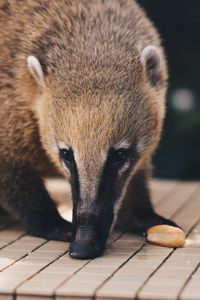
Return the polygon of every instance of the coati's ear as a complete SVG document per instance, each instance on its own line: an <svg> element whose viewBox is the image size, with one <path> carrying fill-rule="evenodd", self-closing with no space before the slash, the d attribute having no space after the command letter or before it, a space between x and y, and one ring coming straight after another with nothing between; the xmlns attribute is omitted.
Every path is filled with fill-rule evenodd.
<svg viewBox="0 0 200 300"><path fill-rule="evenodd" d="M141 53L141 60L145 68L147 75L152 86L156 86L157 85L161 82L162 78L162 58L161 53L159 48L153 45L149 45L144 48Z"/></svg>
<svg viewBox="0 0 200 300"><path fill-rule="evenodd" d="M28 56L27 61L28 68L31 74L35 80L37 84L43 87L45 86L45 79L43 70L41 65L38 59L34 56Z"/></svg>

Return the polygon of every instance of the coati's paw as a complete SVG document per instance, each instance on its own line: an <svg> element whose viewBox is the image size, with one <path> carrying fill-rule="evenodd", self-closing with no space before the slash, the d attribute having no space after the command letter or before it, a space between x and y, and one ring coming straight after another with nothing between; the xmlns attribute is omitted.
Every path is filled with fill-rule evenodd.
<svg viewBox="0 0 200 300"><path fill-rule="evenodd" d="M178 228L178 225L176 223L169 219L167 219L157 214L153 214L151 218L147 221L146 226L146 230L154 226L161 225L169 225L167 226Z"/></svg>
<svg viewBox="0 0 200 300"><path fill-rule="evenodd" d="M166 225L158 225L152 227L147 230L147 241L154 244L167 247L173 247L177 248L178 247L182 247L185 243L185 235L182 229L181 229L177 227Z"/></svg>
<svg viewBox="0 0 200 300"><path fill-rule="evenodd" d="M159 215L155 213L150 214L152 215L140 216L134 216L132 220L128 222L124 222L124 224L120 223L114 228L123 232L127 232L136 234L140 235L145 236L147 235L147 231L148 229L158 225L168 225L173 227L178 228L178 225L174 222Z"/></svg>
<svg viewBox="0 0 200 300"><path fill-rule="evenodd" d="M43 227L37 227L27 228L27 233L31 235L43 238L50 240L54 240L61 241L70 242L72 239L72 224L64 220L60 220L60 221L54 224L54 226L52 226L52 223L50 227L45 226L45 228Z"/></svg>

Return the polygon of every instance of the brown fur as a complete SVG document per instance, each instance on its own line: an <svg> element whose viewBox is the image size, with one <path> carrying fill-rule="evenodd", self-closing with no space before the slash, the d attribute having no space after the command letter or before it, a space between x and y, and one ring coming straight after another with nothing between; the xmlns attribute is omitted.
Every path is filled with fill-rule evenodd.
<svg viewBox="0 0 200 300"><path fill-rule="evenodd" d="M167 84L167 74L164 56L159 37L152 24L135 2L131 0L61 0L57 1L39 0L2 0L0 6L0 117L1 121L0 134L0 185L2 185L2 199L12 198L13 192L8 191L10 185L16 185L15 175L11 180L5 170L13 171L17 169L20 175L22 170L28 170L38 178L36 174L45 174L54 169L61 174L66 174L60 163L58 155L53 149L56 142L61 141L75 149L78 157L80 177L85 196L90 194L90 188L98 183L98 179L101 173L103 156L110 146L125 141L135 145L140 142L141 137L148 136L145 146L133 171L132 176L139 170L147 170L154 150L159 140L164 114L164 103ZM150 84L140 58L141 50L148 45L154 45L159 47L162 54L162 62L161 79L158 85L154 87ZM44 89L37 86L28 70L26 60L29 55L35 55L41 63L46 79L46 85ZM24 215L13 208L13 198L9 205L2 203L7 209L23 219ZM16 186L14 190L17 196L21 195ZM142 186L146 186L145 179ZM41 193L45 192L41 186Z"/></svg>
<svg viewBox="0 0 200 300"><path fill-rule="evenodd" d="M33 135L37 135L38 125L30 109L31 103L38 94L37 89L27 69L26 59L28 55L35 54L44 63L48 73L47 89L37 105L45 108L49 120L44 123L56 126L52 122L52 113L56 124L57 134L65 141L69 136L84 148L83 136L79 131L81 127L86 135L85 127L90 129L90 121L97 117L101 122L103 120L109 124L102 124L108 131L108 136L112 136L111 144L121 138L136 139L153 129L156 141L160 132L163 115L163 100L166 88L166 83L157 92L151 88L146 81L139 59L139 51L149 44L159 45L160 41L152 25L133 1L61 1L49 3L49 1L3 1L2 7L8 8L1 10L0 20L5 26L1 26L0 38L1 60L1 118L7 118L7 122L3 121L3 126L1 136L2 145L0 149L3 155L8 152L3 147L9 144L10 152L12 148L16 160L22 160L21 149L23 145L28 154L32 145ZM69 128L68 123L73 124L74 112L70 115L69 110L72 108L84 116L78 119L84 124L77 124L77 128ZM23 133L23 138L19 140L20 146L16 152L17 141L13 140L16 135L16 128L12 128L14 122ZM101 144L106 143L107 135L101 135ZM40 145L32 150L33 152L41 151ZM163 69L163 78L166 82L166 73ZM8 131L13 139L7 140ZM51 132L51 128L45 129L47 133ZM89 132L96 136L96 130ZM124 113L129 114L124 121ZM64 106L66 112L60 113ZM40 123L42 129L47 125ZM94 136L90 136L93 145ZM64 118L73 120L67 122ZM18 110L12 109L13 105ZM105 117L106 112L110 117ZM22 129L23 123L26 129ZM46 141L50 137L44 137ZM120 21L124 24L122 28ZM88 112L86 105L90 108ZM85 113L89 114L87 119ZM150 146L156 142L152 141ZM134 103L134 110L131 109ZM120 126L122 121L124 126Z"/></svg>

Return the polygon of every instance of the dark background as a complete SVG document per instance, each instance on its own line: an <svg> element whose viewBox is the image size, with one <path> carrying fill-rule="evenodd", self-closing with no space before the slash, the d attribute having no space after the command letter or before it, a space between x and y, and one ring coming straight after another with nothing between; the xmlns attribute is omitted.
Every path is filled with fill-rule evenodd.
<svg viewBox="0 0 200 300"><path fill-rule="evenodd" d="M200 179L200 0L137 0L145 8L146 12L158 29L161 35L168 59L170 76L170 85L167 102L167 114L162 139L154 160L154 175L161 178Z"/></svg>

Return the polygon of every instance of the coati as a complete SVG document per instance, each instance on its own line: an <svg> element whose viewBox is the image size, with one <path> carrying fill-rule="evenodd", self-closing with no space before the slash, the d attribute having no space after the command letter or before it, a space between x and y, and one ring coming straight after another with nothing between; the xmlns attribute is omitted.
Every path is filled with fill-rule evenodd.
<svg viewBox="0 0 200 300"><path fill-rule="evenodd" d="M23 221L29 234L46 238L66 241L72 239L69 254L75 258L92 258L102 254L109 232L114 226L128 232L145 233L148 228L157 224L168 224L176 226L173 222L156 214L151 204L148 184L151 174L151 158L160 138L165 110L165 97L167 86L167 69L165 57L158 33L143 11L134 0L62 0L56 1L42 0L2 0L0 4L0 131L0 203L3 208ZM71 183L73 204L73 220L72 224L61 218L43 184L43 176L56 172L65 177Z"/></svg>

